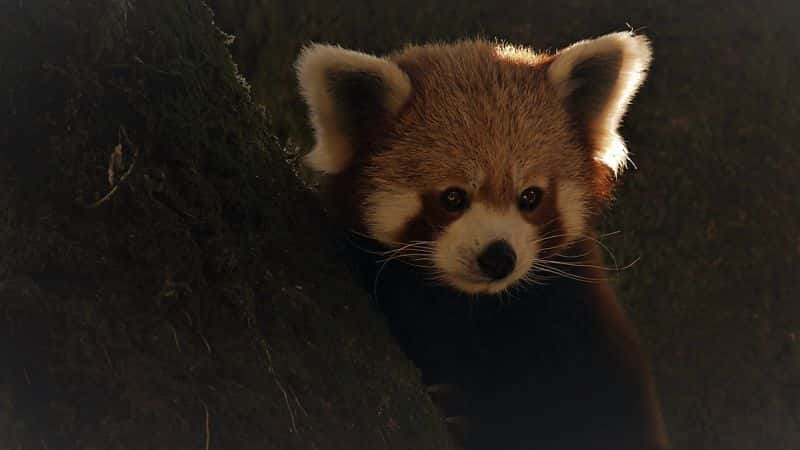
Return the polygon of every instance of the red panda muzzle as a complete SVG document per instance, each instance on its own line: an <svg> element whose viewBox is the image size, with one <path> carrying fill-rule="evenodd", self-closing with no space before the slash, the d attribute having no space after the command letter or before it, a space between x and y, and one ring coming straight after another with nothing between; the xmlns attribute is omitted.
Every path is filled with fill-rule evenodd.
<svg viewBox="0 0 800 450"><path fill-rule="evenodd" d="M511 246L504 240L493 241L478 257L477 262L482 272L488 277L493 280L500 280L511 274L515 267L516 261L516 254Z"/></svg>

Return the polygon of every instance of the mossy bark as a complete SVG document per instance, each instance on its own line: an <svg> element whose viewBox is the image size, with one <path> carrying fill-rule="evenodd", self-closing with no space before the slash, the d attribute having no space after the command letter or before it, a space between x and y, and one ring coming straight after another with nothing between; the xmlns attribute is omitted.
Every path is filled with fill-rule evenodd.
<svg viewBox="0 0 800 450"><path fill-rule="evenodd" d="M324 216L315 198L298 182L271 132L263 109L255 105L225 46L229 38L214 26L211 12L201 1L109 0L71 2L29 0L0 3L0 280L0 448L99 449L129 448L334 449L375 448L449 449L445 429L419 383L418 374L393 343L380 317L373 312L364 293L354 287L328 240Z"/></svg>

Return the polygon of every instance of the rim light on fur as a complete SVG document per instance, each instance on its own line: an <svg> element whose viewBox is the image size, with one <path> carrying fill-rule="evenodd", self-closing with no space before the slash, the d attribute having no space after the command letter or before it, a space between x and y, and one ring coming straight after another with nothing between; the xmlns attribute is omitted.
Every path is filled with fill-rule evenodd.
<svg viewBox="0 0 800 450"><path fill-rule="evenodd" d="M568 97L576 87L571 81L573 70L581 63L591 58L621 53L622 57L619 74L609 93L607 102L596 115L593 123L588 124L601 151L595 158L612 169L615 175L623 169L627 161L627 151L623 140L616 131L631 100L645 78L652 56L652 52L649 42L645 37L626 32L619 32L606 35L596 39L580 41L560 51L548 70L549 80L557 89L562 98Z"/></svg>

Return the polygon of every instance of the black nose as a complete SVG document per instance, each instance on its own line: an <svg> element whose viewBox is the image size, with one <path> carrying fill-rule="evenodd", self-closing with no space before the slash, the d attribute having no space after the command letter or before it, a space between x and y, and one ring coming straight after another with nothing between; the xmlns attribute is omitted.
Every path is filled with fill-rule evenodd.
<svg viewBox="0 0 800 450"><path fill-rule="evenodd" d="M514 270L516 261L516 255L512 247L504 240L498 240L493 242L488 246L484 250L477 258L478 264L481 270L485 275L494 280L499 280L505 278Z"/></svg>

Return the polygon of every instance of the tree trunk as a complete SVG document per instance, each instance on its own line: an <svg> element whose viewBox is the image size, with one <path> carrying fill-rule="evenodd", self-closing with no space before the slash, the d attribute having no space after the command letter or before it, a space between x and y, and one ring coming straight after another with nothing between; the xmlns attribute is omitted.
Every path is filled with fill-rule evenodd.
<svg viewBox="0 0 800 450"><path fill-rule="evenodd" d="M0 448L91 449L139 448L272 449L449 449L446 431L420 385L416 371L396 347L380 318L370 307L364 293L354 287L329 240L320 205L295 177L269 128L264 110L255 105L225 46L229 38L216 28L203 1L105 0L70 2L39 0L15 0L0 3L0 301Z"/></svg>

